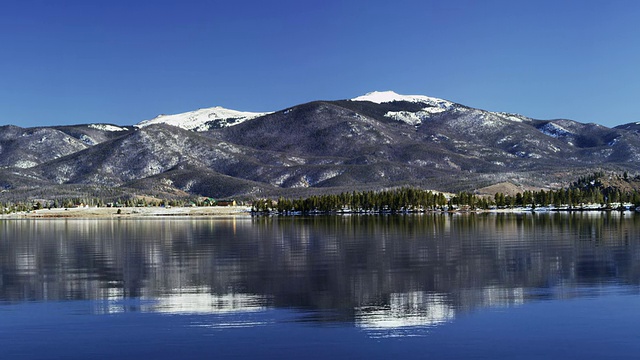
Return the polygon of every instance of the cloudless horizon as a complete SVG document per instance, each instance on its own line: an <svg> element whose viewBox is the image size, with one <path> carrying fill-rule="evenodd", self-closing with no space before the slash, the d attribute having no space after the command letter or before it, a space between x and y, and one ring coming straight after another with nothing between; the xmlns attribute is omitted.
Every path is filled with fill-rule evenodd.
<svg viewBox="0 0 640 360"><path fill-rule="evenodd" d="M6 0L0 6L0 125L12 124L24 127L93 123L134 124L161 114L172 114L216 106L245 111L274 111L309 101L347 99L373 91L392 90L401 94L432 96L491 111L513 112L539 119L567 118L583 122L594 122L610 127L640 120L640 107L635 104L640 90L640 28L636 25L640 14L640 2L620 0L605 1L585 0L519 2L503 0L383 1L286 0L264 1L249 0L229 1L86 1Z"/></svg>

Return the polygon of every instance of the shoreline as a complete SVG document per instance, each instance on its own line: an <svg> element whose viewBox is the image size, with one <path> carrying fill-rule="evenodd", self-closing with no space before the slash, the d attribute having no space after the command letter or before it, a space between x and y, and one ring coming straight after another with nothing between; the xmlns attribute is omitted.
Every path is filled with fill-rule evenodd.
<svg viewBox="0 0 640 360"><path fill-rule="evenodd" d="M194 217L245 216L251 216L250 207L246 206L212 206L208 207L105 207L94 207L62 208L42 209L26 212L22 212L0 215L0 219L45 219L68 218L124 218L147 217L168 217L181 216Z"/></svg>
<svg viewBox="0 0 640 360"><path fill-rule="evenodd" d="M6 214L0 214L0 219L50 219L73 218L140 218L163 217L210 217L241 216L247 217L260 216L339 215L382 215L393 214L389 212L335 212L325 213L317 212L303 213L299 212L283 213L272 212L268 213L253 213L250 206L205 206L203 207L89 207L43 209ZM514 213L518 214L529 213L562 213L585 212L591 213L614 212L634 212L633 210L605 209L586 208L533 210L525 208L514 208L512 209L486 209L447 211L431 211L417 212L409 211L398 212L394 214L416 214L431 213L454 214L481 213Z"/></svg>

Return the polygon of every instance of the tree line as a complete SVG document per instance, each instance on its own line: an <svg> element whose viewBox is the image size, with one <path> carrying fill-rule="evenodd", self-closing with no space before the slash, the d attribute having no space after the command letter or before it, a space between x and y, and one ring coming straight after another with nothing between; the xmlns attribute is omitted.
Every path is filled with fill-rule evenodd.
<svg viewBox="0 0 640 360"><path fill-rule="evenodd" d="M463 192L445 195L444 193L410 187L379 191L354 191L337 194L316 195L306 198L295 199L283 197L275 199L253 199L252 204L252 211L259 213L275 212L284 214L295 213L373 212L384 213L435 211L445 211L454 209L473 210L504 209L519 207L549 207L571 209L578 209L588 204L595 204L602 208L615 208L624 203L629 203L636 207L640 206L640 176L630 177L626 171L621 175L596 172L590 175L579 178L565 188L554 190L523 191L510 195L498 192L493 195L480 195L473 192ZM0 202L0 212L5 213L36 210L46 208L68 208L85 205L102 207L173 206L206 206L212 204L209 198L197 197L166 199L150 199L135 196L112 198L104 198L97 195L46 200L14 201Z"/></svg>
<svg viewBox="0 0 640 360"><path fill-rule="evenodd" d="M281 197L276 200L268 199L258 199L253 202L252 210L257 213L274 212L285 214L290 213L374 212L415 212L459 209L474 210L503 209L522 207L532 208L547 207L570 209L578 209L588 204L597 205L603 209L617 207L629 202L635 207L640 206L640 193L637 186L640 182L640 177L630 178L626 172L622 175L609 175L619 182L625 182L630 186L636 186L631 191L615 185L605 185L606 175L601 172L580 178L565 188L554 190L528 190L509 195L499 192L494 195L480 195L470 192L461 192L447 196L442 193L408 187L381 191L343 192L339 194L317 195L302 199L293 199Z"/></svg>
<svg viewBox="0 0 640 360"><path fill-rule="evenodd" d="M330 212L343 211L347 209L353 210L381 212L385 211L396 212L409 209L413 210L424 209L430 209L434 210L447 204L448 200L444 194L413 188L402 188L402 189L382 191L343 192L336 195L315 195L305 199L290 199L281 197L276 200L264 199L258 199L253 202L253 211L260 212L276 211L280 213L295 212Z"/></svg>
<svg viewBox="0 0 640 360"><path fill-rule="evenodd" d="M197 197L166 199L151 199L131 197L127 198L107 199L99 197L69 197L71 198L45 199L40 199L28 201L8 201L0 202L0 214L4 214L44 209L61 208L70 208L82 206L97 207L157 207L170 206L174 207L195 206L207 206L215 204L208 198Z"/></svg>

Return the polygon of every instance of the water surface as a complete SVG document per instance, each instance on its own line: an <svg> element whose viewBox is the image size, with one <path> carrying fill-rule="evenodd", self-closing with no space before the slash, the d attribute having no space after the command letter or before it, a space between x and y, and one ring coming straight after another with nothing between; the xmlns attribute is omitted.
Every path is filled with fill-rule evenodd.
<svg viewBox="0 0 640 360"><path fill-rule="evenodd" d="M629 213L557 213L549 214L441 214L394 216L243 217L219 219L203 218L0 220L0 344L7 358L254 358L387 358L403 356L435 358L635 358L640 351L640 333L636 330L640 315L640 216Z"/></svg>

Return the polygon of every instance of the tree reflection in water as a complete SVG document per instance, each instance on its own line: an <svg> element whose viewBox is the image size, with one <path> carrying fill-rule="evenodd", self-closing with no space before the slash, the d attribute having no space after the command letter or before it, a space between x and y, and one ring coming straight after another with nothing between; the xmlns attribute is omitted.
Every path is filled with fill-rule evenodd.
<svg viewBox="0 0 640 360"><path fill-rule="evenodd" d="M201 218L22 220L0 220L0 300L7 302L96 299L96 313L146 311L180 313L219 313L261 311L267 308L285 308L308 312L307 321L347 322L371 330L409 326L433 326L452 320L456 315L479 307L512 306L534 299L567 298L592 294L587 290L604 284L625 286L640 284L639 250L640 234L640 216L633 214L607 213L553 213L549 214L443 214L376 216L244 217L222 219Z"/></svg>

